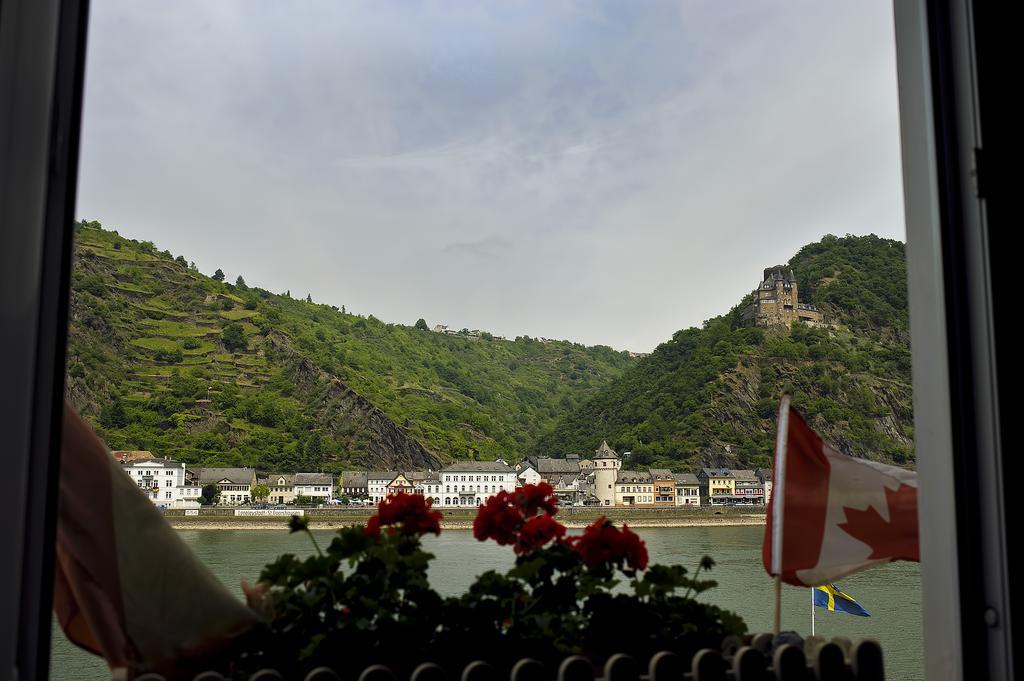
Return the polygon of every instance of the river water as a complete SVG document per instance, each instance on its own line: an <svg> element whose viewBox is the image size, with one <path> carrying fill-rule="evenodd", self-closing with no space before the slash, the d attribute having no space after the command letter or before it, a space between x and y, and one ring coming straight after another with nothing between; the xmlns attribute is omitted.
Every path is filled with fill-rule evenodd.
<svg viewBox="0 0 1024 681"><path fill-rule="evenodd" d="M637 529L637 533L646 541L652 563L680 563L693 570L702 555L711 555L717 563L711 575L720 585L700 596L741 614L752 631L771 631L774 586L762 568L760 554L763 528L749 527L701 527ZM881 642L886 656L887 678L910 681L923 679L920 582L918 564L894 563L844 579L839 587L859 601L872 615L868 618L816 610L816 632L827 637L842 635L854 640L871 637ZM181 536L220 579L240 594L240 580L255 581L263 565L281 553L310 554L313 550L306 536L266 530L181 530ZM469 531L447 530L438 537L426 537L425 547L436 556L431 568L431 582L440 593L447 595L463 592L475 576L489 569L506 569L514 558L509 548L475 541ZM103 663L69 643L55 626L50 679L65 681L109 678ZM784 586L782 626L806 634L810 632L810 590ZM331 531L315 532L321 544L330 540Z"/></svg>

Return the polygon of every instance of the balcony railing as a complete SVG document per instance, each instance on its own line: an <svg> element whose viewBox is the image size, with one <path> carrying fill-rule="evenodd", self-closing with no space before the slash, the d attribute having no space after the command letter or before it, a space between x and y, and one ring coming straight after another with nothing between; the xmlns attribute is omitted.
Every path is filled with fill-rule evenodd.
<svg viewBox="0 0 1024 681"><path fill-rule="evenodd" d="M809 637L800 644L781 644L772 649L773 637L768 633L750 637L728 637L720 650L705 649L698 652L687 667L683 659L674 653L662 652L653 656L645 668L633 657L621 654L613 655L601 668L585 657L577 655L565 658L554 673L540 662L529 658L520 659L506 676L486 661L476 661L466 665L456 677L437 664L428 662L418 665L408 677L408 681L832 681L885 681L881 646L875 641L865 640L853 645L848 638L836 638L829 642L820 637ZM358 681L407 681L386 665L374 665L363 670L358 676ZM325 666L308 672L300 681L339 681L344 678L354 678L347 669L344 676ZM286 677L274 669L262 669L248 676L248 681L285 681ZM205 671L193 677L193 681L226 681L239 676L226 676L214 671ZM147 673L137 677L135 681L167 681L159 674Z"/></svg>

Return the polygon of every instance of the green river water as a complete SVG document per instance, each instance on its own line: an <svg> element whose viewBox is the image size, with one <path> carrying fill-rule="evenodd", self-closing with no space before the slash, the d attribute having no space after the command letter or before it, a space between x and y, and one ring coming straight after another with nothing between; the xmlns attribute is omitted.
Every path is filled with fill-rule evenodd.
<svg viewBox="0 0 1024 681"><path fill-rule="evenodd" d="M712 556L717 564L711 575L720 585L701 596L742 615L751 631L771 630L773 584L762 568L760 554L763 531L762 527L691 527L636 530L646 542L652 562L680 563L692 569L704 553ZM870 637L880 641L886 656L887 678L909 681L923 678L920 582L918 564L896 563L846 578L839 587L859 601L873 616L864 618L816 610L817 633L826 636L843 635L855 640ZM307 537L275 531L257 530L180 531L183 538L220 579L240 594L239 582L243 579L255 580L262 566L282 552L304 555L313 551ZM475 541L469 531L445 530L440 537L425 538L426 548L436 556L431 568L431 582L443 595L463 592L476 575L490 568L505 569L513 562L511 549ZM100 661L69 643L55 626L50 678L62 680L107 679L106 668ZM810 631L810 596L808 590L784 586L782 627L806 634ZM316 532L319 541L328 541L331 531Z"/></svg>

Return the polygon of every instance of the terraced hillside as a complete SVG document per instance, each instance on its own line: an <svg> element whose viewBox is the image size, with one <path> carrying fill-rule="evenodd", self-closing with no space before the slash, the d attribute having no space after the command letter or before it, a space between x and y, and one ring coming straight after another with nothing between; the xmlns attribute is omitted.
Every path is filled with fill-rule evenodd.
<svg viewBox="0 0 1024 681"><path fill-rule="evenodd" d="M526 337L505 341L449 336L346 313L334 308L204 276L186 261L148 243L127 239L92 222L77 225L72 287L67 396L92 421L114 449L146 449L189 462L282 469L403 466L426 467L457 458L521 457L534 439L564 411L582 403L635 362L622 352L564 342L543 343Z"/></svg>

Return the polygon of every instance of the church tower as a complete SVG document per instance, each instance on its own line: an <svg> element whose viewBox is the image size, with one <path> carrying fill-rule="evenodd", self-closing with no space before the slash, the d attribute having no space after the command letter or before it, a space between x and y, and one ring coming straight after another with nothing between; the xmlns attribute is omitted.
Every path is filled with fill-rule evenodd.
<svg viewBox="0 0 1024 681"><path fill-rule="evenodd" d="M615 484L618 471L621 467L621 460L613 450L608 446L607 442L603 441L600 447L596 450L594 458L595 494L601 506L615 506Z"/></svg>

